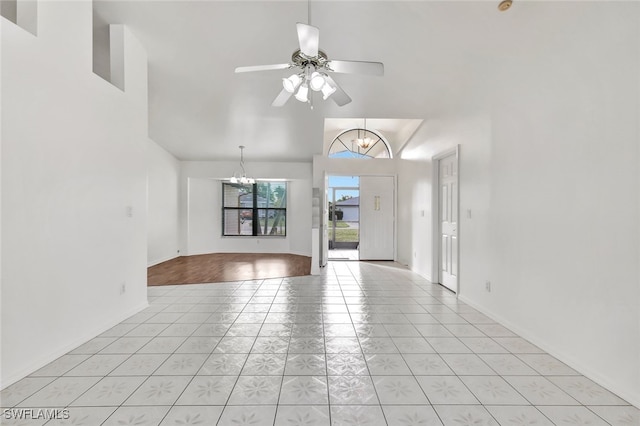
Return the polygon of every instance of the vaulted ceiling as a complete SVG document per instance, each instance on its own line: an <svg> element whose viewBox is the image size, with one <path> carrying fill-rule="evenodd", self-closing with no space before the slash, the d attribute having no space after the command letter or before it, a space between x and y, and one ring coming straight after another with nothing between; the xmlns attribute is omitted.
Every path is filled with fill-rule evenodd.
<svg viewBox="0 0 640 426"><path fill-rule="evenodd" d="M334 78L354 100L343 108L316 95L314 110L292 98L283 108L272 107L271 102L281 89L281 77L290 75L291 70L235 74L234 67L288 62L298 44L295 22L307 22L308 1L95 1L94 12L98 23L125 24L147 49L149 64L149 122L151 138L182 160L237 159L239 145L247 145L246 160L309 161L313 155L321 153L326 139L340 119L386 119L384 132L406 138L406 119L428 120L474 109L484 90L483 80L492 72L494 60L505 46L515 47L509 39L514 30L535 21L536 15L526 3L516 5L506 13L497 11L497 2L401 1L311 1L311 24L320 28L320 47L330 58L384 62L384 77L334 74ZM395 142L399 148L406 140Z"/></svg>

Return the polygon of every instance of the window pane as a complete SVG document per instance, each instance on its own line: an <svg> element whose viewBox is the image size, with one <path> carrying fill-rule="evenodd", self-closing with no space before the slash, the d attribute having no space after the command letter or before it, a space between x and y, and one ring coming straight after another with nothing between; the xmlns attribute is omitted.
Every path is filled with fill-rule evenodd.
<svg viewBox="0 0 640 426"><path fill-rule="evenodd" d="M252 214L252 210L244 209L224 209L224 235L253 235Z"/></svg>
<svg viewBox="0 0 640 426"><path fill-rule="evenodd" d="M253 185L247 185L224 183L223 186L224 189L223 193L224 207L234 207L253 208Z"/></svg>
<svg viewBox="0 0 640 426"><path fill-rule="evenodd" d="M286 210L282 209L258 209L259 222L258 229L258 233L261 235L275 235L282 236L286 235Z"/></svg>
<svg viewBox="0 0 640 426"><path fill-rule="evenodd" d="M371 130L359 129L353 129L344 132L335 138L329 148L328 155L331 158L361 158L365 159L372 158L392 158L387 146L383 141L381 136Z"/></svg>
<svg viewBox="0 0 640 426"><path fill-rule="evenodd" d="M273 206L279 208L286 208L287 200L287 186L285 182L280 183L272 183L272 190L274 194L274 202Z"/></svg>
<svg viewBox="0 0 640 426"><path fill-rule="evenodd" d="M250 185L234 184L227 182L223 182L223 212L222 235L227 236L261 235L266 236L286 236L286 203L287 183L279 181L272 182L263 181Z"/></svg>
<svg viewBox="0 0 640 426"><path fill-rule="evenodd" d="M257 187L258 195L257 208L268 208L272 207L279 208L286 208L286 182L258 182Z"/></svg>

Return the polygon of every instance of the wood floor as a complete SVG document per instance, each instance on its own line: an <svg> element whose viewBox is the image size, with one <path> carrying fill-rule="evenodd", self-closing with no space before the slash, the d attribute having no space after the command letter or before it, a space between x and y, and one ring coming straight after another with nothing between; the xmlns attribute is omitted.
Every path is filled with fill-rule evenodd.
<svg viewBox="0 0 640 426"><path fill-rule="evenodd" d="M218 253L190 256L182 256L148 268L148 286L221 282L299 276L310 274L311 261L310 257L289 254L276 254L266 253L262 254L246 253Z"/></svg>

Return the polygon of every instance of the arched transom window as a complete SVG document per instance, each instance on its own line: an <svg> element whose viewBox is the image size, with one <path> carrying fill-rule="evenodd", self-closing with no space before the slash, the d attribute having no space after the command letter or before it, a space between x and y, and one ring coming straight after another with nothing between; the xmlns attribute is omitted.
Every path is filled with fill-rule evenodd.
<svg viewBox="0 0 640 426"><path fill-rule="evenodd" d="M387 142L382 135L368 129L354 128L345 131L339 134L332 142L329 147L328 153L328 157L333 158L379 158L384 159L393 158Z"/></svg>

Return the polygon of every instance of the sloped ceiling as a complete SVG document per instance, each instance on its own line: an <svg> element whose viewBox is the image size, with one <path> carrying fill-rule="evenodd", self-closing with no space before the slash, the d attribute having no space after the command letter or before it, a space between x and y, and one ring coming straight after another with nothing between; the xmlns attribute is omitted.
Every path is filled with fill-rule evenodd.
<svg viewBox="0 0 640 426"><path fill-rule="evenodd" d="M326 135L340 120L326 123L325 119L387 119L389 138L399 149L407 141L394 141L394 135L403 134L404 119L426 120L474 109L483 97L483 81L492 70L494 59L514 29L537 17L528 13L524 3L506 13L497 12L497 2L369 1L311 1L311 23L320 28L320 47L333 59L382 61L385 66L385 77L334 74L335 79L354 100L342 108L317 96L314 110L292 98L283 108L271 108L271 102L281 89L281 78L292 72L278 71L234 74L235 66L286 63L297 46L295 22L307 22L307 1L95 1L96 22L126 24L147 49L149 62L150 137L182 160L237 159L239 145L246 145L246 160L310 161L313 155L322 153Z"/></svg>

